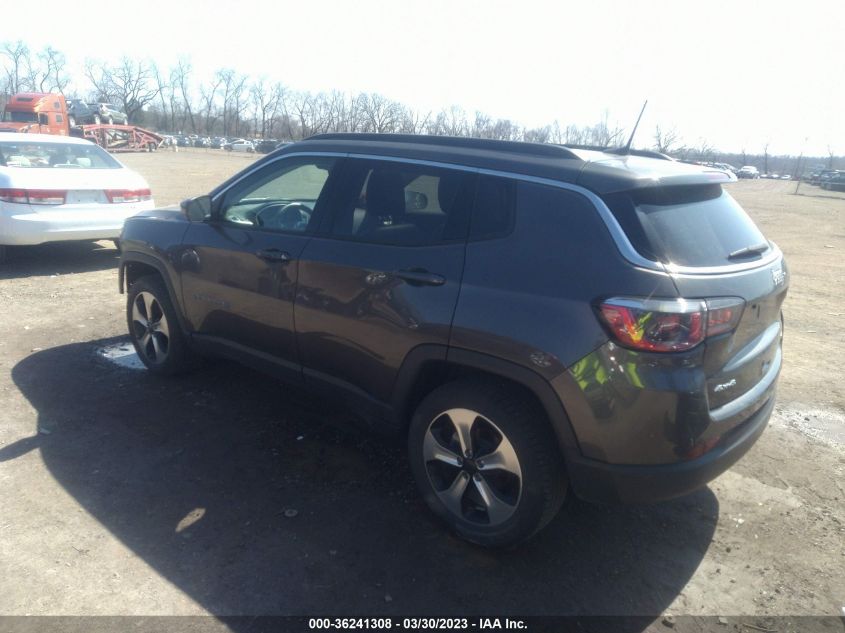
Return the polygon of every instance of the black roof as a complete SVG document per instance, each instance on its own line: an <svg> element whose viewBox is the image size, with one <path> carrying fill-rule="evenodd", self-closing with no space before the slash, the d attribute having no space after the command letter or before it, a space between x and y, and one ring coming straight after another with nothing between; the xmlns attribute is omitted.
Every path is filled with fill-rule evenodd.
<svg viewBox="0 0 845 633"><path fill-rule="evenodd" d="M402 158L460 165L485 170L506 172L580 185L599 194L656 186L727 182L732 179L720 170L685 165L645 151L635 151L620 155L619 150L587 149L559 145L460 137L396 134L320 134L276 150L271 156L307 151L314 151Z"/></svg>

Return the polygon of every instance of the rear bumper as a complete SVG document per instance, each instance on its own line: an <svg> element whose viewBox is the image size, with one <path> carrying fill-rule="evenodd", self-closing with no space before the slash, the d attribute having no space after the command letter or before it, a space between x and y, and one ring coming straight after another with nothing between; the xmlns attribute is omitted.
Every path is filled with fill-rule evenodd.
<svg viewBox="0 0 845 633"><path fill-rule="evenodd" d="M745 454L761 435L766 427L774 407L775 400L773 392L762 408L733 430L721 443L699 458L687 461L660 465L614 465L586 458L578 454L566 455L571 486L578 497L589 501L607 503L640 503L660 501L685 495L705 485L729 468Z"/></svg>
<svg viewBox="0 0 845 633"><path fill-rule="evenodd" d="M0 204L0 245L35 245L49 242L83 240L114 239L119 238L125 219L141 211L155 208L153 201L96 207L92 208L81 205L67 205L37 209L29 205L15 204Z"/></svg>

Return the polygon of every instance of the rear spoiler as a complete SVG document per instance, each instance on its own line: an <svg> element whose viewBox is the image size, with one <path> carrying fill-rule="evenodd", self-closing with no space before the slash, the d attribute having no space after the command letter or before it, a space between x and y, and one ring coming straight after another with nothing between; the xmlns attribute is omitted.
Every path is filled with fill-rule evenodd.
<svg viewBox="0 0 845 633"><path fill-rule="evenodd" d="M675 186L717 184L723 184L738 181L733 173L713 168L670 161L628 155L626 156L607 156L587 162L580 172L577 183L600 194L657 186Z"/></svg>

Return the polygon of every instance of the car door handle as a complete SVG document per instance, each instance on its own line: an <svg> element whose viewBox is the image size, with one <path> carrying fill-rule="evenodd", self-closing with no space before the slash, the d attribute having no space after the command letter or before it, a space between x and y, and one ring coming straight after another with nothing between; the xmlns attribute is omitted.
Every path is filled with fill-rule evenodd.
<svg viewBox="0 0 845 633"><path fill-rule="evenodd" d="M274 248L273 248L259 250L256 254L256 256L264 260L271 262L276 262L287 263L292 259L290 254L286 251Z"/></svg>
<svg viewBox="0 0 845 633"><path fill-rule="evenodd" d="M438 286L442 285L446 282L446 278L441 275L422 269L405 269L396 271L392 274L398 278L405 280L411 285L425 285Z"/></svg>

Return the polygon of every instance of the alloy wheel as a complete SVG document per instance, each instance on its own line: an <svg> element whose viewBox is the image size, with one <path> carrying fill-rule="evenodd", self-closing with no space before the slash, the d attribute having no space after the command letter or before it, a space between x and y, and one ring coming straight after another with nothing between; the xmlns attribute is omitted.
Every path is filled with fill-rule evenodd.
<svg viewBox="0 0 845 633"><path fill-rule="evenodd" d="M506 522L516 511L522 492L522 471L517 454L508 438L493 422L479 413L468 409L450 409L437 416L429 425L424 438L423 457L430 484L439 499L453 515L475 524L493 527Z"/></svg>
<svg viewBox="0 0 845 633"><path fill-rule="evenodd" d="M170 347L170 338L169 325L161 305L156 297L151 292L143 291L138 293L133 302L132 311L132 332L140 351L151 364L159 365L167 359Z"/></svg>

